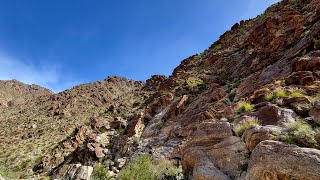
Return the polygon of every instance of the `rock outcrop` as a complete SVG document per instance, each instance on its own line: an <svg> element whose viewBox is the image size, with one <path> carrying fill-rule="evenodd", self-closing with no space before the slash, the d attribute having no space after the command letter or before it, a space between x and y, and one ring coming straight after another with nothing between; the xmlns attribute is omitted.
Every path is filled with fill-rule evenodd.
<svg viewBox="0 0 320 180"><path fill-rule="evenodd" d="M262 141L254 150L251 155L251 156L246 177L246 179L251 180L277 180L296 179L300 179L311 180L320 179L320 174L318 173L320 169L320 151L315 149L305 148L301 148L294 145L287 145L283 143L275 141L268 140L266 141Z"/></svg>

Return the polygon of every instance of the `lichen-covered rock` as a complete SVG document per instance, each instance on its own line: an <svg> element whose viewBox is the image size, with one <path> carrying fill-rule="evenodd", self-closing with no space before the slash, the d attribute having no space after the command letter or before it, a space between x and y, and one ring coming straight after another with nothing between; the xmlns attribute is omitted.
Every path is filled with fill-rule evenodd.
<svg viewBox="0 0 320 180"><path fill-rule="evenodd" d="M257 147L252 152L250 160L246 177L247 180L281 180L294 179L313 180L320 179L320 151L315 149L307 148L301 148L297 146L293 145L288 145L284 143L276 141L266 140L259 143Z"/></svg>

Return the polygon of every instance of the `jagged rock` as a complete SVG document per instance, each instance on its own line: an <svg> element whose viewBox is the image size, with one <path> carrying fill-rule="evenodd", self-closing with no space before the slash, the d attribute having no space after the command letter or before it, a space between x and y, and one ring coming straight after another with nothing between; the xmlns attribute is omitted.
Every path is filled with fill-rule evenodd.
<svg viewBox="0 0 320 180"><path fill-rule="evenodd" d="M308 116L309 112L311 107L309 103L302 103L298 102L296 103L292 103L291 105L295 112L300 115L305 117Z"/></svg>
<svg viewBox="0 0 320 180"><path fill-rule="evenodd" d="M309 112L310 116L314 119L313 120L319 124L320 124L320 110L315 108L314 108Z"/></svg>
<svg viewBox="0 0 320 180"><path fill-rule="evenodd" d="M298 71L300 72L295 72L290 75L285 81L287 85L293 85L291 84L298 85L312 85L316 79L311 71Z"/></svg>
<svg viewBox="0 0 320 180"><path fill-rule="evenodd" d="M127 123L126 120L121 117L116 117L112 123L111 121L111 128L115 129L119 129L122 128L122 129L126 127Z"/></svg>
<svg viewBox="0 0 320 180"><path fill-rule="evenodd" d="M244 142L238 137L234 136L230 136L219 143L214 145L208 152L209 155L212 160L220 170L229 176L233 179L240 177L241 173L241 171L240 167L248 163L249 152L246 147Z"/></svg>
<svg viewBox="0 0 320 180"><path fill-rule="evenodd" d="M275 141L268 140L260 142L258 145L252 152L250 160L246 177L247 180L279 180L296 179L311 180L320 179L320 151L315 149L307 148L301 148L294 145L288 145L284 143Z"/></svg>
<svg viewBox="0 0 320 180"><path fill-rule="evenodd" d="M313 104L314 108L319 109L320 109L320 99L317 99L317 100L313 102Z"/></svg>
<svg viewBox="0 0 320 180"><path fill-rule="evenodd" d="M320 58L318 57L310 56L312 57L308 56L305 56L301 58L294 63L294 67L296 71L309 71L317 69L319 69L320 65Z"/></svg>
<svg viewBox="0 0 320 180"><path fill-rule="evenodd" d="M134 118L130 123L127 131L127 135L128 137L132 137L132 136L140 134L145 126L144 123L144 113L141 113L134 117Z"/></svg>
<svg viewBox="0 0 320 180"><path fill-rule="evenodd" d="M112 146L111 153L114 157L119 158L119 157L123 157L127 154L129 146L128 145L128 137L124 135L122 136L120 136L114 137L113 145Z"/></svg>
<svg viewBox="0 0 320 180"><path fill-rule="evenodd" d="M279 135L283 133L284 129L280 127L271 125L266 125L268 126L257 126L247 129L244 133L242 137L243 137L248 150L252 151L261 141L268 140L280 140L281 138Z"/></svg>
<svg viewBox="0 0 320 180"><path fill-rule="evenodd" d="M206 159L202 160L204 161L200 161L196 164L192 174L194 180L230 180L232 179L218 169L214 165L210 160Z"/></svg>
<svg viewBox="0 0 320 180"><path fill-rule="evenodd" d="M99 128L99 124L96 118L94 117L90 117L90 125L92 129L98 129Z"/></svg>
<svg viewBox="0 0 320 180"><path fill-rule="evenodd" d="M309 113L310 115L313 119L313 120L319 124L320 124L320 99L316 100L313 104L313 107Z"/></svg>
<svg viewBox="0 0 320 180"><path fill-rule="evenodd" d="M93 170L93 167L89 166L83 166L80 164L66 164L68 165L63 165L58 171L53 173L52 179L60 179L77 180L89 180Z"/></svg>
<svg viewBox="0 0 320 180"><path fill-rule="evenodd" d="M293 103L310 103L309 99L307 97L303 96L299 96L297 97L287 97L283 99L283 103L286 105L289 105Z"/></svg>
<svg viewBox="0 0 320 180"><path fill-rule="evenodd" d="M193 141L194 140L200 141L199 140L204 138L206 139L212 137L217 138L221 138L221 139L232 136L233 134L229 123L227 122L214 122L213 120L211 121L202 123L197 126L197 128L192 137Z"/></svg>
<svg viewBox="0 0 320 180"><path fill-rule="evenodd" d="M296 113L292 110L278 107L278 106L271 104L267 104L267 105L259 109L258 112L252 114L255 116L260 120L263 125L277 125L282 126L289 122L291 122L295 121L297 117Z"/></svg>
<svg viewBox="0 0 320 180"><path fill-rule="evenodd" d="M95 154L97 158L101 158L105 156L105 154L103 152L103 148L102 148L98 146L96 147L95 148Z"/></svg>
<svg viewBox="0 0 320 180"><path fill-rule="evenodd" d="M114 162L116 163L114 164L116 168L117 167L119 169L120 169L125 165L126 161L126 159L124 158L118 158L120 159L116 159Z"/></svg>
<svg viewBox="0 0 320 180"><path fill-rule="evenodd" d="M270 89L266 88L261 88L263 89L260 89L254 92L253 95L252 99L252 103L256 104L264 102L266 102L265 95L270 92Z"/></svg>
<svg viewBox="0 0 320 180"><path fill-rule="evenodd" d="M162 75L153 75L151 78L146 81L146 85L144 87L145 90L150 90L148 91L154 90L152 91L156 90L157 90L157 89L161 83L165 81L166 79L167 81L167 77Z"/></svg>

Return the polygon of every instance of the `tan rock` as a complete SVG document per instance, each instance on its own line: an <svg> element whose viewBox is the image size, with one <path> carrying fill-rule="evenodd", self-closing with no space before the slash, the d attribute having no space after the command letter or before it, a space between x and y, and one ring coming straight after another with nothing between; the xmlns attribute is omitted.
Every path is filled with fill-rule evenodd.
<svg viewBox="0 0 320 180"><path fill-rule="evenodd" d="M80 164L65 164L67 165L63 165L58 171L54 172L53 176L50 178L55 179L62 179L79 180L89 180L93 170L93 167L89 166L83 166Z"/></svg>
<svg viewBox="0 0 320 180"><path fill-rule="evenodd" d="M276 141L267 140L260 143L252 152L246 177L247 180L283 180L292 179L311 180L320 179L320 151L315 149L307 148L301 148L294 145L288 145L284 143Z"/></svg>
<svg viewBox="0 0 320 180"><path fill-rule="evenodd" d="M280 140L280 136L277 136L278 133L282 134L283 128L271 125L266 125L268 126L258 126L247 129L244 133L242 137L243 137L248 150L252 151L261 141L268 140Z"/></svg>
<svg viewBox="0 0 320 180"><path fill-rule="evenodd" d="M206 179L204 178L215 179L220 179L237 178L241 176L241 171L240 166L246 164L248 160L248 151L244 143L239 137L233 136L229 136L224 139L219 136L215 138L214 136L210 136L205 139L205 135L203 138L198 138L185 145L182 149L182 165L184 174L188 174L189 172L193 172L193 178Z"/></svg>
<svg viewBox="0 0 320 180"><path fill-rule="evenodd" d="M144 115L145 114L141 113L134 117L134 118L130 123L127 132L128 137L131 137L137 134L141 133L141 132L145 126L144 123Z"/></svg>
<svg viewBox="0 0 320 180"><path fill-rule="evenodd" d="M204 159L203 161L199 161L199 162L195 167L193 170L193 179L196 180L230 180L232 179L218 169L214 165L209 159Z"/></svg>
<svg viewBox="0 0 320 180"><path fill-rule="evenodd" d="M212 160L220 170L229 176L233 179L240 177L242 171L240 167L248 163L248 160L249 152L246 147L244 142L238 137L234 136L230 136L219 143L214 145L215 146L210 147L210 150L208 150L208 154Z"/></svg>

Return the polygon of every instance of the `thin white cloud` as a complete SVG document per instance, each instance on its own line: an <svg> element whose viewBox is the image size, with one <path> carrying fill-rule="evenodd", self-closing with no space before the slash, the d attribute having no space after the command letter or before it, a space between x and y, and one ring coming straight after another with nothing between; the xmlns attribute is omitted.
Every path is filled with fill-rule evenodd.
<svg viewBox="0 0 320 180"><path fill-rule="evenodd" d="M9 55L0 54L0 80L8 80L15 79L28 84L36 84L42 86L51 90L55 92L59 92L68 88L70 88L78 83L78 82L69 77L63 75L58 64L47 64L37 65L15 58L8 56Z"/></svg>

